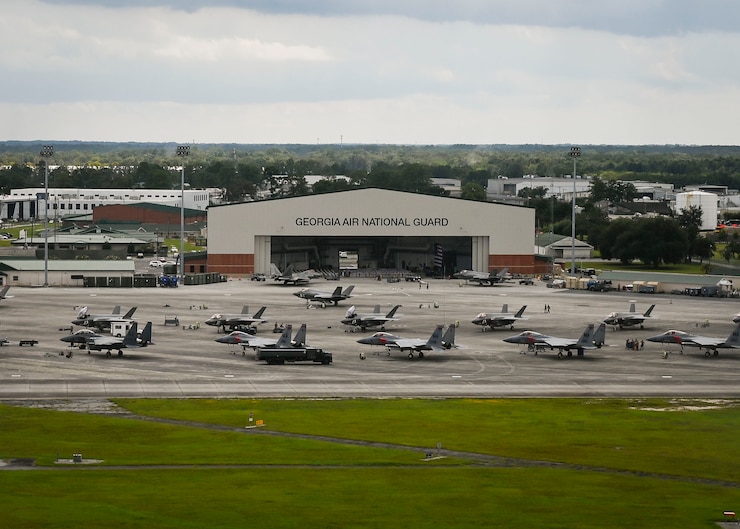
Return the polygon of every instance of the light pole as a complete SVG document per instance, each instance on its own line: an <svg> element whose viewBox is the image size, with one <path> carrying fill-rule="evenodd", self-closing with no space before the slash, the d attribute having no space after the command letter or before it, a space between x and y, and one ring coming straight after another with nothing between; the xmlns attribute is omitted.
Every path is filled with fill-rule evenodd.
<svg viewBox="0 0 740 529"><path fill-rule="evenodd" d="M185 197L184 193L185 171L185 158L190 155L190 146L186 145L177 146L176 154L183 159L181 167L181 202L180 235L180 272L181 270L180 278L181 284L184 284L185 274L185 255L184 250L185 246L184 241L184 228L185 222L184 207Z"/></svg>
<svg viewBox="0 0 740 529"><path fill-rule="evenodd" d="M48 278L48 197L48 165L49 159L54 153L54 147L51 145L43 145L40 154L45 159L44 198L44 266L44 287L49 287Z"/></svg>
<svg viewBox="0 0 740 529"><path fill-rule="evenodd" d="M575 229L576 221L576 164L577 158L581 156L581 151L580 147L571 147L570 155L573 159L573 186L572 209L572 237L571 260L571 273L575 275L575 247L576 227Z"/></svg>

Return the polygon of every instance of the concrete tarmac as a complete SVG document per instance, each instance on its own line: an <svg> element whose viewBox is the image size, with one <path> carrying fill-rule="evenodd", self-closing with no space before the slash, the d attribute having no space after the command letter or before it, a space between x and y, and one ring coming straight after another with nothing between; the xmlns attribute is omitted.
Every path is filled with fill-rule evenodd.
<svg viewBox="0 0 740 529"><path fill-rule="evenodd" d="M329 291L354 284L353 297L336 307L307 306L305 301L293 295L300 287L237 279L211 285L130 289L84 288L10 288L11 298L0 301L0 334L11 342L0 348L0 399L47 399L129 397L299 398L476 397L667 397L740 398L740 350L721 350L718 356L707 357L695 348L680 349L646 342L642 351L627 350L626 339L640 340L673 328L726 339L734 327L731 319L740 309L740 300L622 292L598 293L550 289L537 280L533 286L511 283L494 287L481 287L452 280L430 280L424 284L346 278L339 281L314 280L309 286ZM306 363L270 365L255 360L253 351L214 342L221 333L203 322L215 313L238 313L245 304L254 312L264 305L267 322L259 326L258 335L273 337L273 325L291 323L295 332L302 322L308 324L308 343L333 353L333 365ZM87 305L91 313L108 313L115 305L139 307L134 315L141 326L152 320L154 346L125 350L121 356L70 348L58 339L68 332L79 309ZM406 354L358 344L356 340L373 332L353 333L339 322L351 304L368 313L378 303L384 313L396 304L403 304L401 320L386 327L388 331L405 337L428 338L437 324L459 324L455 338L461 349L409 359ZM578 338L588 323L597 323L612 311L627 311L633 299L641 312L656 303L652 316L643 329L607 330L607 345L582 356L558 358L555 350L536 355L520 346L505 343L501 339L528 329L557 336ZM526 303L525 320L510 328L484 332L470 321L480 312L499 312L505 302L513 313ZM166 316L178 316L179 326L164 325ZM18 346L20 339L37 339L36 346Z"/></svg>

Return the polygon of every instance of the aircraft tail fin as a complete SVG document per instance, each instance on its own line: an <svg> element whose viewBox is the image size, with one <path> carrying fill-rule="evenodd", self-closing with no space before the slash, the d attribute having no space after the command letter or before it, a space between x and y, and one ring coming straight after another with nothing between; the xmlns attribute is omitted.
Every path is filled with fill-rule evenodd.
<svg viewBox="0 0 740 529"><path fill-rule="evenodd" d="M0 291L0 299L5 299L8 291L9 291L10 285L5 285L7 286L3 287L2 291Z"/></svg>
<svg viewBox="0 0 740 529"><path fill-rule="evenodd" d="M121 318L124 319L131 319L134 313L137 309L137 307L133 307Z"/></svg>
<svg viewBox="0 0 740 529"><path fill-rule="evenodd" d="M262 306L252 317L254 319L258 319L262 318L262 316L266 309L266 306Z"/></svg>
<svg viewBox="0 0 740 529"><path fill-rule="evenodd" d="M606 331L606 324L602 322L596 330L593 335L593 339L592 340L595 346L599 347L605 343Z"/></svg>
<svg viewBox="0 0 740 529"><path fill-rule="evenodd" d="M380 305L375 305L373 312L375 314L380 314Z"/></svg>
<svg viewBox="0 0 740 529"><path fill-rule="evenodd" d="M448 349L455 347L455 331L456 327L454 324L450 324L442 337L442 344L441 344L443 348Z"/></svg>
<svg viewBox="0 0 740 529"><path fill-rule="evenodd" d="M396 311L402 306L400 305L396 305L387 313L386 317L389 318L393 318L396 313Z"/></svg>
<svg viewBox="0 0 740 529"><path fill-rule="evenodd" d="M495 275L499 278L504 278L508 272L509 268L508 267L504 267L498 274Z"/></svg>
<svg viewBox="0 0 740 529"><path fill-rule="evenodd" d="M121 308L120 304L113 307L112 313L113 315L117 315L120 314Z"/></svg>
<svg viewBox="0 0 740 529"><path fill-rule="evenodd" d="M443 331L443 325L437 325L437 326L427 341L426 345L430 348L434 350L443 349L443 337L442 339Z"/></svg>
<svg viewBox="0 0 740 529"><path fill-rule="evenodd" d="M594 324L589 324L575 345L578 349L582 349L593 348L594 334L595 336L594 328Z"/></svg>
<svg viewBox="0 0 740 529"><path fill-rule="evenodd" d="M350 295L354 288L354 285L350 285L345 289L344 290L342 293L343 296L347 297Z"/></svg>
<svg viewBox="0 0 740 529"><path fill-rule="evenodd" d="M302 324L291 343L295 347L304 347L306 344L306 336L307 328L306 323Z"/></svg>
<svg viewBox="0 0 740 529"><path fill-rule="evenodd" d="M137 335L138 333L138 327L137 322L134 321L130 327L124 338L122 343L126 347L138 347Z"/></svg>
<svg viewBox="0 0 740 529"><path fill-rule="evenodd" d="M249 309L248 305L243 305L241 312L241 314L249 314Z"/></svg>
<svg viewBox="0 0 740 529"><path fill-rule="evenodd" d="M281 277L282 273L277 266L273 263L271 263L270 266L270 275L272 278L276 278Z"/></svg>
<svg viewBox="0 0 740 529"><path fill-rule="evenodd" d="M740 325L736 325L732 332L726 341L726 345L735 348L740 348Z"/></svg>
<svg viewBox="0 0 740 529"><path fill-rule="evenodd" d="M632 313L636 312L636 305L635 303L631 303L630 305L629 312Z"/></svg>
<svg viewBox="0 0 740 529"><path fill-rule="evenodd" d="M650 306L642 316L649 317L651 313L655 306L655 304L654 304Z"/></svg>
<svg viewBox="0 0 740 529"><path fill-rule="evenodd" d="M147 322L139 338L139 344L142 348L152 343L152 322Z"/></svg>
<svg viewBox="0 0 740 529"><path fill-rule="evenodd" d="M338 297L342 295L342 288L343 287L340 286L336 287L332 294L332 297Z"/></svg>
<svg viewBox="0 0 740 529"><path fill-rule="evenodd" d="M527 305L523 305L519 310L514 316L515 318L519 318L522 317L524 312L527 307Z"/></svg>
<svg viewBox="0 0 740 529"><path fill-rule="evenodd" d="M284 347L291 347L292 324L286 324L284 329L280 337L274 346L279 348Z"/></svg>
<svg viewBox="0 0 740 529"><path fill-rule="evenodd" d="M502 313L507 314L508 312L508 304L506 303L504 303L502 307Z"/></svg>

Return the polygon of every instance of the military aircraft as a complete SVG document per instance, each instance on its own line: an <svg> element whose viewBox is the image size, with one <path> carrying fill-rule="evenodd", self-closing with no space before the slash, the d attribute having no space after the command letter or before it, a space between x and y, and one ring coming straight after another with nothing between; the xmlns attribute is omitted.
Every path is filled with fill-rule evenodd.
<svg viewBox="0 0 740 529"><path fill-rule="evenodd" d="M499 273L493 272L488 273L486 272L480 272L472 270L463 270L452 275L452 277L459 279L463 279L470 283L476 283L482 286L490 286L502 283L508 278L508 268L504 268Z"/></svg>
<svg viewBox="0 0 740 529"><path fill-rule="evenodd" d="M274 263L271 263L271 276L274 281L282 281L285 286L291 284L293 285L306 284L312 279L321 277L323 275L311 269L299 272L293 272L293 268L290 264L283 273L281 272Z"/></svg>
<svg viewBox="0 0 740 529"><path fill-rule="evenodd" d="M488 327L492 330L498 327L509 326L513 329L514 323L519 320L527 319L523 314L527 306L525 305L520 308L518 312L514 313L508 312L508 304L504 304L501 313L480 313L472 321L473 324L482 326L484 332Z"/></svg>
<svg viewBox="0 0 740 529"><path fill-rule="evenodd" d="M651 313L655 306L653 303L644 313L640 313L636 312L635 303L631 303L629 312L623 313L613 312L603 319L603 322L609 325L617 325L621 328L638 325L642 328L645 320L651 317Z"/></svg>
<svg viewBox="0 0 740 529"><path fill-rule="evenodd" d="M74 345L80 346L80 348L84 348L87 344L89 339L93 338L102 337L103 335L97 333L93 330L88 328L81 328L73 333L64 337L60 338L61 341Z"/></svg>
<svg viewBox="0 0 740 529"><path fill-rule="evenodd" d="M104 330L109 329L112 321L131 320L133 315L137 308L138 307L133 307L126 313L122 317L120 314L120 306L116 306L111 314L90 314L87 305L78 312L77 319L71 322L73 324L88 327L94 327L100 330Z"/></svg>
<svg viewBox="0 0 740 529"><path fill-rule="evenodd" d="M232 331L242 326L248 327L267 322L262 316L267 307L262 307L253 315L248 314L248 306L244 305L240 314L215 314L204 322L208 325L223 328L223 332L227 332L227 325Z"/></svg>
<svg viewBox="0 0 740 529"><path fill-rule="evenodd" d="M572 350L576 350L579 357L583 355L585 350L591 350L601 348L605 341L605 334L606 323L601 323L596 331L593 324L589 324L581 336L577 339L562 338L545 335L534 331L524 331L520 334L503 339L506 343L524 344L532 347L536 355L545 345L552 349L558 348L558 357L563 357L563 351L566 351L568 357L572 356Z"/></svg>
<svg viewBox="0 0 740 529"><path fill-rule="evenodd" d="M719 354L718 349L723 348L730 348L735 349L740 348L740 324L733 329L731 334L725 339L715 337L701 336L678 330L669 330L659 335L647 338L645 339L650 342L680 345L682 354L684 345L706 350L704 353L707 358L712 355L716 356Z"/></svg>
<svg viewBox="0 0 740 529"><path fill-rule="evenodd" d="M113 350L117 350L119 357L123 355L123 349L128 348L138 348L145 347L152 344L152 323L148 322L139 336L138 334L138 326L136 322L133 322L127 333L123 338L119 338L111 336L105 336L94 333L84 336L85 342L83 343L78 340L85 334L79 332L59 339L68 343L76 343L80 345L80 348L86 347L89 351L106 351L106 356L110 357Z"/></svg>
<svg viewBox="0 0 740 529"><path fill-rule="evenodd" d="M321 303L322 307L325 307L327 303L332 303L336 306L339 301L345 300L351 297L351 293L354 288L354 284L343 290L341 286L336 287L334 292L322 291L306 288L294 293L295 296L305 299L308 301L317 301Z"/></svg>
<svg viewBox="0 0 740 529"><path fill-rule="evenodd" d="M389 353L393 349L404 351L408 351L408 357L413 358L415 351L419 358L423 358L425 351L441 352L458 347L455 343L455 325L448 326L447 330L443 333L444 325L438 325L428 340L413 338L404 338L385 332L377 332L369 337L358 339L356 342L367 345L380 345L385 346Z"/></svg>
<svg viewBox="0 0 740 529"><path fill-rule="evenodd" d="M300 347L306 345L306 324L302 324L295 336L291 341L292 329L292 325L287 324L284 329L281 335L278 339L264 338L240 331L234 331L227 335L216 339L216 342L234 345L240 345L242 348L242 354L244 355L248 347L255 349L259 347Z"/></svg>
<svg viewBox="0 0 740 529"><path fill-rule="evenodd" d="M396 312L401 305L394 306L387 314L383 315L380 311L380 306L376 304L374 313L357 313L354 304L347 311L341 323L352 326L355 328L359 328L363 331L370 327L376 327L380 326L381 330L384 330L385 324L392 321L398 321L401 316L396 316Z"/></svg>

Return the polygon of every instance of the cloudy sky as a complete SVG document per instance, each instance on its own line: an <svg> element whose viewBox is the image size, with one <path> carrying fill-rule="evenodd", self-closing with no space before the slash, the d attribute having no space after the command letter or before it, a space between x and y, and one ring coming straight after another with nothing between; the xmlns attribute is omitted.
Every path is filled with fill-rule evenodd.
<svg viewBox="0 0 740 529"><path fill-rule="evenodd" d="M740 144L740 2L732 0L324 0L4 0L0 28L0 140L63 140L271 143L512 144Z"/></svg>

